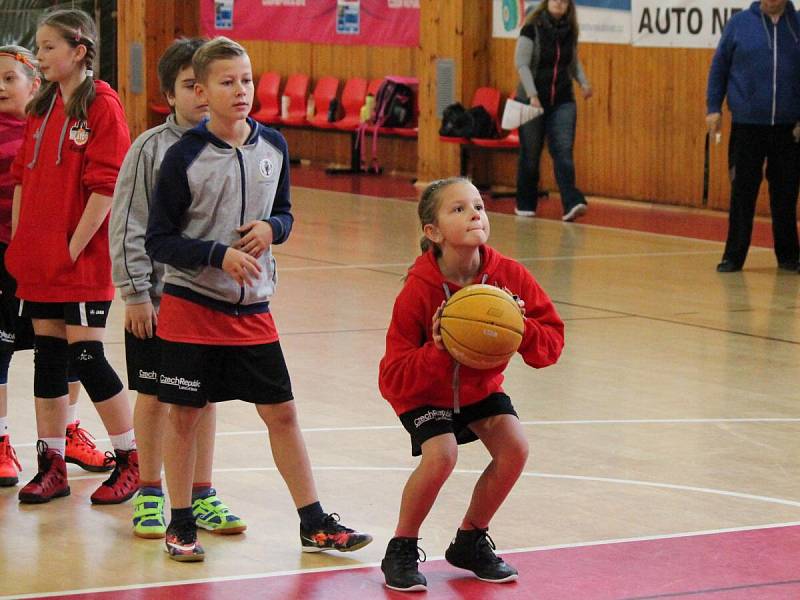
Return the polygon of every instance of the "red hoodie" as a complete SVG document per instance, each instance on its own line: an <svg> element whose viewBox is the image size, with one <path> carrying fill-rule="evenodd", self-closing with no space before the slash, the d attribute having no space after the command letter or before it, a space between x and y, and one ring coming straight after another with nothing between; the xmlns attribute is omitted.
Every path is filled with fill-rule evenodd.
<svg viewBox="0 0 800 600"><path fill-rule="evenodd" d="M454 362L447 352L436 348L432 340L432 316L445 298L443 286L445 281L433 253L429 251L418 258L410 269L405 285L396 299L386 341L386 353L380 363L379 386L382 394L391 404L398 415L422 406L453 407L452 377ZM508 289L525 301L525 332L518 351L528 365L539 368L554 364L560 355L564 342L564 325L549 298L525 267L488 246L481 246L482 267L474 282L482 282ZM477 402L496 392L501 392L506 364L490 370L475 370L462 365L460 369L459 403L463 406ZM456 284L446 282L451 294L460 289Z"/></svg>
<svg viewBox="0 0 800 600"><path fill-rule="evenodd" d="M60 91L56 92L55 102L46 115L27 117L24 144L11 167L15 182L22 185L22 198L17 229L6 254L6 266L18 283L17 294L21 299L40 302L76 302L113 300L114 288L111 279L107 218L74 263L70 259L68 245L92 193L112 196L119 168L130 145L130 139L124 112L116 92L105 82L95 80L96 96L89 109L87 123L66 117ZM34 136L45 123L40 141Z"/></svg>
<svg viewBox="0 0 800 600"><path fill-rule="evenodd" d="M14 181L11 172L11 165L18 153L23 141L25 121L5 113L0 113L0 243L8 245L10 238L12 204Z"/></svg>

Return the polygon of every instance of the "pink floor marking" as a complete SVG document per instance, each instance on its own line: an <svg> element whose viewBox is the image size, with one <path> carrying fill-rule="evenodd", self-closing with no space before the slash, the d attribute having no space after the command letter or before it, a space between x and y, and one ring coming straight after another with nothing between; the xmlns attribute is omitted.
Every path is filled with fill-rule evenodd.
<svg viewBox="0 0 800 600"><path fill-rule="evenodd" d="M409 594L384 589L381 570L374 567L205 583L72 595L68 597L89 600L137 600L141 599L174 600L238 600L254 598L318 600L426 599L499 600L635 600L671 598L714 600L787 600L800 598L800 526L793 526L724 533L547 550L508 553L504 557L520 571L519 581L507 584L489 584L468 576L441 560L424 563L421 569L428 579L428 593ZM187 566L187 576L201 576L202 565Z"/></svg>

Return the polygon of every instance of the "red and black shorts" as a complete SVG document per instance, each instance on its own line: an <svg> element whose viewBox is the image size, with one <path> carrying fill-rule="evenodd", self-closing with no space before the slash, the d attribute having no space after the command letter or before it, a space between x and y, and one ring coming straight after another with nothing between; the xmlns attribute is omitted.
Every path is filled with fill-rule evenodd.
<svg viewBox="0 0 800 600"><path fill-rule="evenodd" d="M33 348L33 331L30 319L19 315L20 302L16 296L16 282L6 269L4 257L7 245L0 243L0 352L5 353Z"/></svg>
<svg viewBox="0 0 800 600"><path fill-rule="evenodd" d="M63 320L66 325L105 328L112 301L85 302L38 302L22 300L20 311L22 316L32 319L55 320Z"/></svg>
<svg viewBox="0 0 800 600"><path fill-rule="evenodd" d="M464 444L477 440L477 436L468 425L472 423L490 417L505 414L517 416L509 396L501 392L497 392L476 403L461 407L459 413L454 413L452 409L430 406L424 406L404 413L399 416L403 425L410 435L412 448L412 456L419 456L422 452L421 447L424 442L439 435L448 434L454 435L458 444Z"/></svg>
<svg viewBox="0 0 800 600"><path fill-rule="evenodd" d="M256 404L276 404L293 400L290 377L279 342L245 346L208 345L167 341L161 339L161 359L159 367L158 399L166 403L201 408L209 402L218 402L237 399Z"/></svg>
<svg viewBox="0 0 800 600"><path fill-rule="evenodd" d="M155 330L152 338L140 339L125 330L125 345L126 365L128 376L128 388L143 394L158 395L158 376L161 357L161 348L162 340L156 337Z"/></svg>

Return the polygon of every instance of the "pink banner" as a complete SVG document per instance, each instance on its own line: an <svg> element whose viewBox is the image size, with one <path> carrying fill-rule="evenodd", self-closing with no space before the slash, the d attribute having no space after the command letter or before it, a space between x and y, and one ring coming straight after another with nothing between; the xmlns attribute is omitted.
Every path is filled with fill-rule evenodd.
<svg viewBox="0 0 800 600"><path fill-rule="evenodd" d="M210 37L221 35L241 40L256 40L329 44L412 47L419 45L419 0L201 0L200 9L201 26L203 34Z"/></svg>

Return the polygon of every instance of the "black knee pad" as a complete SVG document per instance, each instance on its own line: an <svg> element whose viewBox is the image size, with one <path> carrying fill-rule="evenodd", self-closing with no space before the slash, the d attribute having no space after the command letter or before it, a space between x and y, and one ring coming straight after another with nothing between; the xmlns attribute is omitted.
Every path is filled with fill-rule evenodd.
<svg viewBox="0 0 800 600"><path fill-rule="evenodd" d="M41 336L37 335L34 339L34 395L39 398L59 398L68 394L67 374L69 359L68 345L65 339L48 336Z"/></svg>
<svg viewBox="0 0 800 600"><path fill-rule="evenodd" d="M75 369L74 365L70 362L68 372L68 383L70 383L79 382L79 377Z"/></svg>
<svg viewBox="0 0 800 600"><path fill-rule="evenodd" d="M98 341L83 341L70 344L69 349L70 363L90 398L95 403L105 401L122 391L123 385L116 373L106 359L102 342Z"/></svg>
<svg viewBox="0 0 800 600"><path fill-rule="evenodd" d="M8 381L8 373L11 360L13 355L13 351L8 352L0 352L0 385L5 385Z"/></svg>

